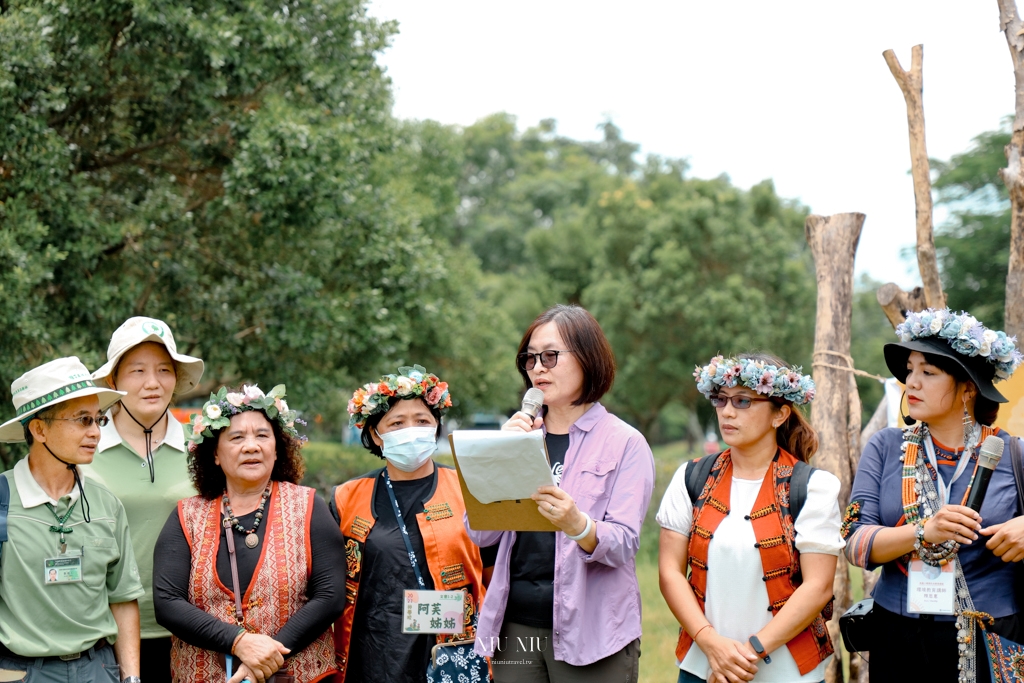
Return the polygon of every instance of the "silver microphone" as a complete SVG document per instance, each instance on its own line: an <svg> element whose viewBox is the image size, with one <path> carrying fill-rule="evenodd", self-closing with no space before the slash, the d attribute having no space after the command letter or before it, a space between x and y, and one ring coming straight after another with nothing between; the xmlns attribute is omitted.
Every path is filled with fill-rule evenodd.
<svg viewBox="0 0 1024 683"><path fill-rule="evenodd" d="M544 395L542 391L536 388L529 388L526 392L522 400L521 412L527 414L534 420L539 413L543 405L544 399Z"/></svg>
<svg viewBox="0 0 1024 683"><path fill-rule="evenodd" d="M979 512L986 494L990 479L1001 458L1005 443L1000 437L991 434L983 442L979 453L978 468L965 506ZM963 457L968 457L966 451Z"/></svg>

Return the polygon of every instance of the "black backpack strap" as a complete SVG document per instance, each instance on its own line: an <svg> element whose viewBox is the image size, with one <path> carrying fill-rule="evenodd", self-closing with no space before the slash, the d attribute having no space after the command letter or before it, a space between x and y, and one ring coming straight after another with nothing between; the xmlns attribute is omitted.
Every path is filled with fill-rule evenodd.
<svg viewBox="0 0 1024 683"><path fill-rule="evenodd" d="M1010 437L1010 448L1011 460L1018 497L1018 514L1024 514L1024 456L1022 444L1022 439L1019 437Z"/></svg>
<svg viewBox="0 0 1024 683"><path fill-rule="evenodd" d="M685 480L686 488L692 504L696 502L702 491L714 464L717 460L721 453L713 455L707 455L695 460L691 460L686 466Z"/></svg>
<svg viewBox="0 0 1024 683"><path fill-rule="evenodd" d="M802 461L798 461L795 465L790 481L790 513L794 521L797 519L806 500L807 494L808 482L811 475L816 469Z"/></svg>
<svg viewBox="0 0 1024 683"><path fill-rule="evenodd" d="M8 515L10 499L10 487L8 478L0 473L0 552L2 552L2 544L8 540Z"/></svg>

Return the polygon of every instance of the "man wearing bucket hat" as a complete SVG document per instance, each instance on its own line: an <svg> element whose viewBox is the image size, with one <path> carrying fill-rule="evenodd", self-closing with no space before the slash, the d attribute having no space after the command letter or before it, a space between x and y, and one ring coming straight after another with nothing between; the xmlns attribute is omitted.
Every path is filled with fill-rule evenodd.
<svg viewBox="0 0 1024 683"><path fill-rule="evenodd" d="M189 476L185 429L168 410L172 397L193 389L203 376L204 364L200 359L178 353L173 333L164 321L146 317L131 317L114 331L107 350L107 362L91 376L94 381L125 393L119 404L112 407L108 424L102 428L95 460L83 471L115 494L124 505L145 593L139 601L141 628L142 677L149 683L169 683L171 679L170 633L157 623L154 610L152 581L155 544L167 518L179 500L196 495Z"/></svg>
<svg viewBox="0 0 1024 683"><path fill-rule="evenodd" d="M0 442L27 442L30 454L2 476L10 490L6 540L0 548L0 673L20 672L26 682L111 680L111 672L127 683L139 682L139 617L137 599L143 595L123 505L105 488L81 476L77 466L90 463L100 438L100 426L107 421L102 413L123 394L94 384L86 367L75 357L53 360L17 378L11 388L16 417L0 425Z"/></svg>
<svg viewBox="0 0 1024 683"><path fill-rule="evenodd" d="M850 562L870 570L883 567L874 590L871 618L870 675L873 680L902 680L923 675L938 680L986 680L986 656L970 615L984 613L986 632L1019 641L1021 633L1020 595L1014 596L1015 563L1024 558L1024 519L1021 515L1011 457L1003 456L992 472L979 512L966 506L983 442L1011 446L1011 436L993 425L1000 404L1007 401L993 384L1011 376L1023 360L1014 338L985 327L974 316L945 309L910 312L896 331L900 341L884 345L884 356L890 372L905 385L908 410L906 429L882 429L869 440L861 457L842 529Z"/></svg>

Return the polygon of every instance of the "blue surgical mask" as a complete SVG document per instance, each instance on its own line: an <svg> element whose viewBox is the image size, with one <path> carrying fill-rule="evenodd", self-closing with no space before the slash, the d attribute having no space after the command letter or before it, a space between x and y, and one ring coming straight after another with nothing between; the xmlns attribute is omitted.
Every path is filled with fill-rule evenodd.
<svg viewBox="0 0 1024 683"><path fill-rule="evenodd" d="M436 450L436 427L411 427L381 434L383 455L390 463L403 472L413 472L423 465Z"/></svg>

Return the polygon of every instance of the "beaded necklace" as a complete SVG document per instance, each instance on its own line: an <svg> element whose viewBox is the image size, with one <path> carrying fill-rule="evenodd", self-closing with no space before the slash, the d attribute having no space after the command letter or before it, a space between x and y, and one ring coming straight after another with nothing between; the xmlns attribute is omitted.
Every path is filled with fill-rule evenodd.
<svg viewBox="0 0 1024 683"><path fill-rule="evenodd" d="M272 483L268 483L267 487L261 496L261 501L256 511L255 522L252 529L246 530L240 525L238 517L235 516L231 508L230 502L226 489L224 493L223 498L229 522L237 531L245 535L245 545L251 549L256 547L259 542L259 538L256 532L259 527L263 517L266 504L271 492Z"/></svg>

